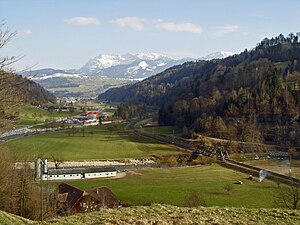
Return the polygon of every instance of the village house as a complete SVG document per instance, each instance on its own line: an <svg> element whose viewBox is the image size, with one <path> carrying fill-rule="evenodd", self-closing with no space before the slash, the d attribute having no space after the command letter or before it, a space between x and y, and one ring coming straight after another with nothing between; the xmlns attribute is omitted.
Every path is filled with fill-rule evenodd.
<svg viewBox="0 0 300 225"><path fill-rule="evenodd" d="M121 206L120 202L110 189L106 187L102 187L94 188L87 190L83 191L77 188L67 184L63 183L58 186L58 196L57 194L59 204L58 213L60 215L65 215L72 214L78 212L84 212L95 211L106 208L115 208Z"/></svg>

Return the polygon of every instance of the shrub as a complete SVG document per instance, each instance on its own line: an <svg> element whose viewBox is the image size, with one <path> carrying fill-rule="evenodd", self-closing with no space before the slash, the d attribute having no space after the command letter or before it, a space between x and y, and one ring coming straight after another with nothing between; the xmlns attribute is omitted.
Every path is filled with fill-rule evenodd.
<svg viewBox="0 0 300 225"><path fill-rule="evenodd" d="M193 192L188 193L184 199L183 204L183 206L190 207L206 206L207 205L204 199L202 199L199 193L195 191L191 191Z"/></svg>
<svg viewBox="0 0 300 225"><path fill-rule="evenodd" d="M204 156L201 156L197 157L194 161L193 159L193 164L209 165L216 162L216 159L215 159L211 157Z"/></svg>

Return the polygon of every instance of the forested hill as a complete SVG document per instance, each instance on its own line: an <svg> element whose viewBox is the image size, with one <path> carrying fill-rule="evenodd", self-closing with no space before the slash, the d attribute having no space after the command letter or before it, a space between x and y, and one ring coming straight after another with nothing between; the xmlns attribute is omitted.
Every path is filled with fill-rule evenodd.
<svg viewBox="0 0 300 225"><path fill-rule="evenodd" d="M52 103L56 102L56 97L38 84L28 79L18 75L4 71L0 71L1 78L0 79L0 92L3 97L5 96L5 98L2 98L0 103L8 106L16 101L33 105L40 105L52 102Z"/></svg>
<svg viewBox="0 0 300 225"><path fill-rule="evenodd" d="M188 97L197 97L200 95L209 95L211 91L216 85L218 89L238 88L242 87L246 88L258 80L251 80L253 76L259 77L266 70L272 74L276 68L279 76L286 78L287 73L291 73L300 70L299 54L300 50L298 36L290 35L286 39L282 34L277 37L270 39L265 39L254 49L250 51L246 50L240 54L223 59L208 61L187 62L182 65L172 67L157 75L144 80L135 84L111 89L99 96L99 98L117 102L124 102L136 104L142 103L150 105L159 105L170 99L184 98L183 93L188 94ZM222 86L225 81L227 86ZM255 65L255 73L252 70ZM248 83L247 80L253 81ZM262 68L256 68L262 66Z"/></svg>
<svg viewBox="0 0 300 225"><path fill-rule="evenodd" d="M182 65L173 67L157 75L136 84L110 90L98 97L113 101L137 104L160 105L159 122L163 125L175 125L191 132L203 132L213 136L231 138L245 140L257 141L264 140L283 142L287 141L295 143L300 134L299 123L300 101L300 32L296 35L290 34L287 38L282 35L271 39L266 38L262 41L251 51L246 50L240 54L219 60L190 62Z"/></svg>

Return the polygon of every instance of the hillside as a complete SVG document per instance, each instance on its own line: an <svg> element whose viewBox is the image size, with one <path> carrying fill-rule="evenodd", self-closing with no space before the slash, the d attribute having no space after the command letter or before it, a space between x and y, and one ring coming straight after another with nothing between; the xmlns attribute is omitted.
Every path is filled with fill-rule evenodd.
<svg viewBox="0 0 300 225"><path fill-rule="evenodd" d="M99 95L99 99L107 99L111 101L139 104L155 105L160 107L159 116L159 124L164 125L174 125L185 130L185 135L190 137L193 132L199 132L207 135L221 138L236 139L243 141L267 141L300 146L300 142L296 137L300 135L300 122L299 118L300 106L300 44L298 36L291 34L287 37L281 35L271 39L265 39L261 42L251 51L246 50L238 55L234 55L226 58L206 61L189 62L179 66L172 67L157 75L135 84L109 90L103 94Z"/></svg>
<svg viewBox="0 0 300 225"><path fill-rule="evenodd" d="M52 102L53 104L56 100L56 97L52 94L44 89L43 87L36 83L28 79L21 76L15 74L2 71L0 71L1 77L0 81L1 81L0 85L1 89L1 94L8 96L6 97L8 98L14 94L16 96L23 102L26 103L33 105L38 105L47 103Z"/></svg>
<svg viewBox="0 0 300 225"><path fill-rule="evenodd" d="M250 80L249 73L254 71L249 71L245 73L250 63L256 63L254 70L264 69L264 72L273 72L275 64L278 67L281 73L300 71L299 57L300 47L300 42L293 43L286 41L281 41L271 46L265 46L263 41L256 48L250 51L246 50L240 54L231 56L224 59L216 59L209 61L200 60L196 62L189 62L168 69L161 73L137 83L133 85L112 89L104 93L99 95L99 99L107 99L111 101L134 103L145 103L149 105L160 105L166 99L178 97L184 92L191 91L187 88L195 88L204 87L204 89L201 88L198 93L191 93L194 95L209 95L212 88L212 84L216 84L218 88L225 80L228 84L222 89L235 89L244 86L249 86L249 83L230 83L233 78L238 79L246 79ZM233 74L235 68L239 70L237 74ZM217 77L220 81L216 80Z"/></svg>
<svg viewBox="0 0 300 225"><path fill-rule="evenodd" d="M282 224L289 225L287 224L295 225L300 224L300 212L296 210L268 209L255 209L233 208L228 208L210 207L188 208L165 205L154 204L150 206L140 206L124 208L103 210L99 212L76 214L72 216L52 219L43 223L44 224L61 224L59 225L68 224L78 225L82 224L86 225L99 224L218 224L222 225L229 224L243 224L247 225L254 224L272 224L277 225ZM39 224L38 222L27 220L4 212L0 212L0 224L12 225L25 224Z"/></svg>
<svg viewBox="0 0 300 225"><path fill-rule="evenodd" d="M36 106L48 103L52 103L56 102L56 97L52 94L44 89L39 85L34 82L15 74L6 72L0 70L0 132L6 129L10 125L12 121L18 119L18 113L16 109L16 106L24 104L34 105Z"/></svg>

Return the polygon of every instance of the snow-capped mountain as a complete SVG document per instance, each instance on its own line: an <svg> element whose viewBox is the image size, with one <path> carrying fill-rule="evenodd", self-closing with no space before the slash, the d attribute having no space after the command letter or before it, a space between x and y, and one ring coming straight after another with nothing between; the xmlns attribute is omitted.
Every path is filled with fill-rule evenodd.
<svg viewBox="0 0 300 225"><path fill-rule="evenodd" d="M51 79L56 78L84 78L88 77L86 75L81 73L77 73L76 71L61 70L57 70L49 68L45 68L47 69L43 69L31 71L27 71L22 74L23 76L27 77L27 78L35 81Z"/></svg>
<svg viewBox="0 0 300 225"><path fill-rule="evenodd" d="M215 52L205 56L206 57L201 57L200 60L205 60L220 59L226 58L230 56L234 55L234 53L225 51L218 51L220 52Z"/></svg>
<svg viewBox="0 0 300 225"><path fill-rule="evenodd" d="M176 60L167 56L154 53L148 53L150 54L142 53L138 53L136 54L127 54L121 55L113 54L109 55L107 54L102 54L90 60L81 68L78 70L82 73L84 73L90 76L105 76L113 78L120 78L137 79L146 78L152 75L154 75L170 67L187 61L187 59Z"/></svg>
<svg viewBox="0 0 300 225"><path fill-rule="evenodd" d="M64 93L81 93L81 91L85 93L99 93L111 87L127 84L133 81L139 81L151 76L159 73L175 65L178 65L188 61L192 61L197 60L192 58L174 59L165 55L153 53L138 53L136 54L125 54L121 55L115 54L103 54L91 59L83 66L79 69L63 70L58 70L49 68L23 72L22 75L37 82L45 88L51 91L58 91ZM219 51L198 59L199 60L209 60L217 58L224 58L234 54L232 53L223 51Z"/></svg>

